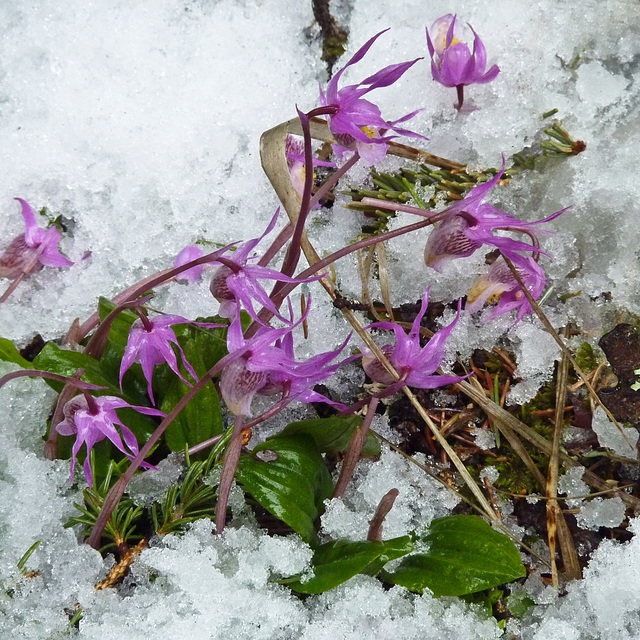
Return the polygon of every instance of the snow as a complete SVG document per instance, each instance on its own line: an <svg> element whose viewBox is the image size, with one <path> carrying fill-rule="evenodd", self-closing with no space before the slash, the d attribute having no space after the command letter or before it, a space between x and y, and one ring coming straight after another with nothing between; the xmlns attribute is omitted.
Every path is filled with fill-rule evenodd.
<svg viewBox="0 0 640 640"><path fill-rule="evenodd" d="M638 455L636 447L639 435L635 429L621 427L622 431L609 419L602 407L597 407L593 413L592 428L596 435L601 446L611 449L611 451L620 456L636 460Z"/></svg>
<svg viewBox="0 0 640 640"><path fill-rule="evenodd" d="M181 248L198 240L223 243L259 236L278 205L259 162L258 142L261 132L316 104L318 83L326 80L310 2L242 0L44 1L0 3L0 125L5 153L1 156L3 245L22 230L16 195L62 219L67 228L61 248L77 264L68 270L44 269L24 282L0 309L0 335L24 345L37 332L47 339L63 336L74 318L92 314L98 295L110 296L171 263ZM557 107L565 128L588 144L586 153L520 175L491 198L496 205L530 222L572 205L552 226L557 234L544 240L545 265L558 293L583 293L548 309L556 325L573 318L594 338L613 326L618 308L640 313L636 166L639 135L639 5L625 1L572 3L446 0L433 15L422 3L346 0L332 3L350 34L348 56L376 32L391 27L360 63L345 74L345 81L360 79L385 65L427 54L423 27L449 11L473 25L502 72L494 83L467 88L467 98L480 109L460 115L452 107L456 93L430 80L427 63L419 63L393 88L372 95L389 119L424 107L411 126L430 138L429 151L478 167L499 166L501 158L539 141L543 113ZM121 592L93 589L109 565L63 525L82 496L69 487L69 462L44 460L41 436L55 396L42 382L21 380L2 388L0 473L0 627L3 636L36 640L69 634L67 609L82 606L79 638L148 638L161 632L169 637L300 638L499 638L501 629L459 600L412 596L398 586L386 592L374 579L362 575L330 592L301 601L269 579L306 570L311 550L296 537L270 538L249 522L216 539L207 520L199 522L184 536L168 536L143 552ZM563 599L539 585L535 606L522 621L509 624L524 639L640 638L640 612L635 587L640 579L640 543L637 536L625 545L607 540L595 552L583 580L570 585ZM385 524L385 537L407 533L450 511L456 500L407 462L386 451L380 461L363 463L343 500L332 502L323 520L324 533L361 539L378 500L391 487L401 492ZM482 268L482 256L453 264L442 275L426 271L421 260L427 233L388 243L393 303L418 300L429 283L434 300L463 296ZM558 350L536 320L525 320L511 334L522 382L510 391L509 402L524 402L549 378ZM205 282L194 286L172 284L153 302L172 314L209 315L218 309ZM309 353L340 344L348 330L319 287L310 285L318 315L310 323ZM327 253L351 239L361 219L351 211L320 212L309 236ZM491 346L513 321L507 318L493 324L462 317L451 344L466 357L476 348ZM581 503L584 527L622 520L620 500L604 498ZM361 292L354 262L345 261L337 271L346 295ZM43 541L26 565L41 574L26 579L15 565L35 540ZM570 495L584 495L577 472L569 471L564 489ZM622 444L599 440L616 453L636 459ZM141 498L165 485L158 487L139 487ZM411 216L402 213L393 224L406 224ZM341 186L358 180L355 172Z"/></svg>

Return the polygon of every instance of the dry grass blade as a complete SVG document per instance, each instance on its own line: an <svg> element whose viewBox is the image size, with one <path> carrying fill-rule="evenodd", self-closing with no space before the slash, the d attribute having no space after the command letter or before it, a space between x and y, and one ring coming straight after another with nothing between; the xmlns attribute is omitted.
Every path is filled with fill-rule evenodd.
<svg viewBox="0 0 640 640"><path fill-rule="evenodd" d="M521 459L529 471L536 479L542 490L546 484L544 476L538 468L516 433L510 426L505 423L495 419L495 417L489 414L490 419L496 424L501 433L506 439L514 451ZM484 396L484 390L476 378L471 378L470 383L476 387L480 393Z"/></svg>
<svg viewBox="0 0 640 640"><path fill-rule="evenodd" d="M554 435L551 454L549 458L546 488L546 495L549 499L546 504L547 516L547 530L551 561L552 583L555 588L559 588L559 580L557 566L555 558L556 542L556 535L559 543L565 567L565 576L569 579L581 578L581 572L577 554L570 531L567 526L560 526L559 519L562 515L557 499L559 468L560 441L564 424L564 411L569 363L566 353L564 351L557 371L556 388L556 400L554 426ZM568 333L565 328L564 334Z"/></svg>
<svg viewBox="0 0 640 640"><path fill-rule="evenodd" d="M356 252L359 273L361 281L362 301L368 307L370 312L378 322L382 320L375 307L370 293L369 284L373 262L375 246L368 247L364 250L360 250Z"/></svg>
<svg viewBox="0 0 640 640"><path fill-rule="evenodd" d="M578 558L568 525L562 511L558 509L555 513L553 529L558 531L558 537L565 566L565 577L570 580L581 577L580 568ZM514 452L519 456L527 468L536 480L543 491L547 485L547 480L538 468L514 429L506 422L499 419L487 411L486 406L481 405L488 414L501 433L509 443ZM484 390L477 379L471 379L470 383L474 385L478 391L485 399L503 411L502 407L487 398L484 394ZM551 558L552 574L555 572L557 579L557 569L555 563L555 544L551 545L551 540L549 545Z"/></svg>
<svg viewBox="0 0 640 640"><path fill-rule="evenodd" d="M384 243L375 245L375 251L378 259L379 277L382 298L388 315L391 321L393 322L394 318L391 301L388 272L388 266L386 248Z"/></svg>

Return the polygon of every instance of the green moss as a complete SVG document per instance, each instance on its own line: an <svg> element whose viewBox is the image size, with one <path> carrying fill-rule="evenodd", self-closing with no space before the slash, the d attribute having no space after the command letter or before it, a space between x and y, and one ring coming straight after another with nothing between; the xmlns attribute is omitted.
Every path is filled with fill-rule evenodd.
<svg viewBox="0 0 640 640"><path fill-rule="evenodd" d="M597 357L592 346L588 343L584 341L578 348L575 355L576 360L580 368L585 372L593 371L599 364Z"/></svg>

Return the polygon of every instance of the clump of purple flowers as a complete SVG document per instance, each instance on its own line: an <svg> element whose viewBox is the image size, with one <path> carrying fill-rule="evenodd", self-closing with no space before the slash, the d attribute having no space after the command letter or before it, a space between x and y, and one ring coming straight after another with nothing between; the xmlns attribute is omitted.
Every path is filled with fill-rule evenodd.
<svg viewBox="0 0 640 640"><path fill-rule="evenodd" d="M541 252L538 237L532 227L551 221L561 215L566 209L560 210L541 220L525 223L483 201L489 192L500 180L504 171L504 159L502 169L493 179L476 187L462 200L455 203L440 214L441 221L432 231L425 246L424 257L426 265L439 271L451 260L470 256L478 249L485 245L497 248L514 263L525 285L535 300L541 295L546 283L544 274L537 261ZM488 274L477 282L468 300L467 311L476 311L485 303L498 303L490 319L514 309L518 309L517 321L533 310L505 261L499 258L490 268ZM530 239L531 243L497 235L495 231L506 231L524 234ZM533 254L529 256L522 256L523 252ZM544 230L537 233L549 233Z"/></svg>
<svg viewBox="0 0 640 640"><path fill-rule="evenodd" d="M355 429L344 469L351 473L379 401L405 387L431 389L460 382L469 376L440 374L447 345L462 314L459 300L455 319L425 342L420 327L428 308L429 288L423 295L420 308L408 332L396 322L375 322L365 329L393 332L395 342L382 347L383 359L367 332L361 355L343 355L351 336L336 348L302 360L296 358L293 332L309 318L310 296L304 297L301 317L295 321L290 293L298 284L314 281L346 247L318 263L307 254L311 267L295 276L303 244L306 217L315 200L311 198L313 165L336 166L312 158L309 124L312 115L327 115L338 153L355 151L348 163L374 164L386 155L390 141L400 135L424 138L397 125L416 116L416 110L395 121L384 120L378 106L363 97L375 89L389 87L397 81L421 58L387 66L356 84L339 87L344 70L362 60L384 30L367 41L321 91L321 107L299 117L305 145L289 136L285 151L292 184L301 197L299 210L267 251L257 254L258 245L276 228L278 210L260 237L233 244L205 256L197 246L188 246L176 257L175 267L144 281L150 288L173 279L193 282L201 277L205 264L215 265L209 289L220 305L219 314L230 321L224 325L201 322L192 323L207 328L226 327L226 356L219 334L214 365L198 378L171 327L192 322L176 314L150 318L140 309L146 289L138 284L106 318L115 317L128 305L136 308L139 318L130 327L119 371L120 392L128 382L125 375L135 362L141 365L151 405L156 403L153 391L154 366L165 364L191 389L166 414L154 408L131 405L124 399L109 395L94 397L78 382L83 370L65 381L73 391L61 397L51 432L73 437L71 479L81 446L86 446L85 477L92 486L91 451L98 441L107 439L129 459L138 458L126 473L133 475L138 465L149 468L150 464L140 461L151 453L167 427L204 386L220 376L216 389L209 389L218 409L218 390L234 422L223 459L215 512L217 532L224 530L229 495L243 444L243 433L273 416L293 401L324 402L347 414L369 404L363 429ZM504 158L502 170L492 179L475 187L467 196L436 215L407 205L404 209L433 219L410 226L415 230L438 220L424 248L425 265L439 271L451 260L467 257L485 245L498 249L501 255L475 284L468 297L466 311L474 312L487 302L496 304L490 319L516 309L518 321L533 310L522 288L538 299L547 282L537 260L542 252L534 227L561 215L561 210L540 221L525 223L484 201L504 174ZM458 109L463 107L465 85L492 81L500 71L495 65L486 71L486 49L474 30L473 52L461 41L455 16L449 14L436 21L427 37L434 80L458 90ZM67 266L73 264L58 252L59 231L39 229L30 206L20 198L27 231L13 241L0 259L0 274L15 280L44 266ZM314 388L335 373L339 367L360 357L367 376L387 388L361 399L352 408L327 397ZM144 415L165 418L141 449L132 430L120 420L116 409L131 408ZM273 404L255 419L251 413L255 395L273 396ZM280 270L268 266L288 239L292 238ZM93 338L103 329L104 342L111 338L110 322L105 319ZM335 184L327 180L315 195L317 200ZM356 242L349 251L374 245L368 239ZM503 232L525 234L528 241L503 236ZM387 358L397 377L381 363ZM265 280L274 284L270 294L265 288ZM344 166L332 176L337 181ZM126 484L125 476L114 490ZM81 387L82 395L70 398ZM281 312L285 302L290 313ZM195 450L205 449L200 441Z"/></svg>
<svg viewBox="0 0 640 640"><path fill-rule="evenodd" d="M463 107L464 99L464 87L473 84L482 84L490 82L496 78L500 71L498 65L493 65L489 70L485 71L487 59L486 50L480 38L472 27L468 25L474 35L473 52L471 52L468 45L461 40L461 34L456 22L456 16L448 14L436 20L430 29L426 29L427 44L431 58L431 67L433 79L447 87L455 87L458 95L458 103L454 106L459 110Z"/></svg>

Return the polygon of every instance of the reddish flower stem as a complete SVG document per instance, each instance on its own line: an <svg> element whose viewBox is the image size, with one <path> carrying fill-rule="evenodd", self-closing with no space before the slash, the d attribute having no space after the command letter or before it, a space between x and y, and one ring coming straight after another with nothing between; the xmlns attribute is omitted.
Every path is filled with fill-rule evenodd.
<svg viewBox="0 0 640 640"><path fill-rule="evenodd" d="M367 538L368 541L382 541L382 531L384 520L393 506L395 501L399 494L399 490L395 488L389 491L381 498L373 518L370 522L370 526Z"/></svg>
<svg viewBox="0 0 640 640"><path fill-rule="evenodd" d="M233 481L238 464L242 447L242 431L244 427L244 416L238 414L234 423L232 436L224 456L215 511L216 534L222 534L226 523L226 512L230 493Z"/></svg>
<svg viewBox="0 0 640 640"><path fill-rule="evenodd" d="M379 401L377 397L371 397L369 405L362 426L356 428L350 441L332 497L337 498L342 497L352 476L361 453L365 440L368 431L376 411Z"/></svg>

